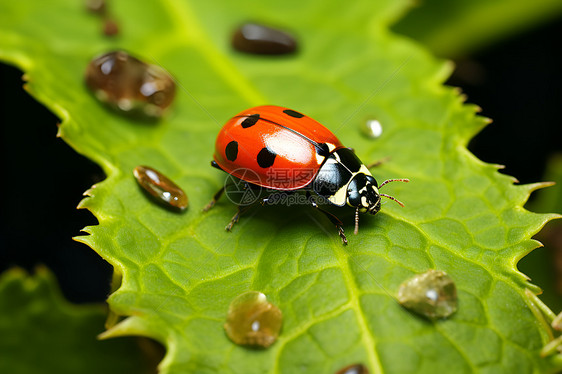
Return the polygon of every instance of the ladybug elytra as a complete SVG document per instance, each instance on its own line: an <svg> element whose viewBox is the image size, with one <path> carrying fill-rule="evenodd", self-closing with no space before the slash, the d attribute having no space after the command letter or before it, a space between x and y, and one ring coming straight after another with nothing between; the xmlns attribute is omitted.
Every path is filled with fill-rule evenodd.
<svg viewBox="0 0 562 374"><path fill-rule="evenodd" d="M223 127L217 137L212 165L243 181L248 189L262 187L277 193L281 192L290 193L298 191L305 191L308 203L323 213L337 228L343 243L347 244L342 222L339 218L319 206L319 199L324 200L336 207L351 207L355 209L355 234L358 230L359 212L375 214L381 209L381 196L386 197L403 206L401 202L393 197L379 192L380 188L392 181L401 181L408 182L408 179L388 179L379 186L366 165L362 163L351 148L346 148L331 131L316 121L296 111L278 106L267 105L252 108L243 111L231 118ZM226 228L229 232L247 206L238 205L238 211ZM215 195L213 199L203 210L206 211L213 207L227 186L223 186ZM262 203L268 203L268 197L262 199Z"/></svg>

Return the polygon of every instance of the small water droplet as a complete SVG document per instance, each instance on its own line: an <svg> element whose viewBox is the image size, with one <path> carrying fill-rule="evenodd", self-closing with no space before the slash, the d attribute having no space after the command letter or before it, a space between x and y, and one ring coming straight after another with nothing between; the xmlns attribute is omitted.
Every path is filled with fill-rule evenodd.
<svg viewBox="0 0 562 374"><path fill-rule="evenodd" d="M337 374L369 374L369 371L366 366L365 366L361 364L355 364L344 367L335 373Z"/></svg>
<svg viewBox="0 0 562 374"><path fill-rule="evenodd" d="M277 340L282 324L282 313L276 306L268 302L266 297L263 293L255 291L248 291L236 297L230 304L224 328L229 338L236 344L267 348Z"/></svg>
<svg viewBox="0 0 562 374"><path fill-rule="evenodd" d="M98 99L123 112L129 112L133 114L141 114L148 117L160 117L165 109L172 103L176 88L172 77L163 69L155 65L151 65L139 60L123 51L113 51L92 59L86 70L85 79L87 85Z"/></svg>
<svg viewBox="0 0 562 374"><path fill-rule="evenodd" d="M104 35L109 36L114 36L118 34L119 32L119 26L116 21L108 18L104 21L103 30Z"/></svg>
<svg viewBox="0 0 562 374"><path fill-rule="evenodd" d="M383 129L381 124L379 120L373 119L367 119L363 124L361 128L362 133L367 137L373 139L375 139L381 136L382 134Z"/></svg>
<svg viewBox="0 0 562 374"><path fill-rule="evenodd" d="M445 272L431 269L425 273L417 275L407 280L400 285L398 296L398 301L407 309L431 319L447 318L457 310L457 293L455 283Z"/></svg>
<svg viewBox="0 0 562 374"><path fill-rule="evenodd" d="M277 29L254 23L246 23L239 27L233 34L232 43L235 49L244 52L254 54L265 54L272 55L292 53L296 51L297 45L295 38L288 33Z"/></svg>
<svg viewBox="0 0 562 374"><path fill-rule="evenodd" d="M86 9L91 12L94 13L100 14L104 14L106 10L106 1L104 0L86 0L85 3Z"/></svg>
<svg viewBox="0 0 562 374"><path fill-rule="evenodd" d="M168 178L156 170L146 166L138 166L134 169L133 173L137 181L148 193L169 205L178 209L183 210L188 207L188 198L184 191Z"/></svg>

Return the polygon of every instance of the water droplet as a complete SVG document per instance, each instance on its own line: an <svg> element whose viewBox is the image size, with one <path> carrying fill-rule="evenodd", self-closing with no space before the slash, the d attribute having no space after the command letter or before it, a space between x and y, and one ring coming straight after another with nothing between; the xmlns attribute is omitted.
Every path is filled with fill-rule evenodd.
<svg viewBox="0 0 562 374"><path fill-rule="evenodd" d="M89 11L93 13L100 14L104 14L106 10L106 1L104 0L87 0L85 1L86 9Z"/></svg>
<svg viewBox="0 0 562 374"><path fill-rule="evenodd" d="M236 297L230 304L226 322L224 326L226 332L229 338L236 344L267 348L275 342L278 338L282 323L282 313L276 306L268 302L266 297L263 293L255 291L248 291Z"/></svg>
<svg viewBox="0 0 562 374"><path fill-rule="evenodd" d="M105 19L103 27L103 31L104 35L109 36L114 36L118 34L119 32L119 27L116 21L111 19Z"/></svg>
<svg viewBox="0 0 562 374"><path fill-rule="evenodd" d="M114 51L94 58L89 64L86 70L85 79L87 85L100 101L104 102L123 112L138 113L150 117L160 117L165 109L172 103L176 88L172 77L163 69L155 65L151 65L143 62L123 51Z"/></svg>
<svg viewBox="0 0 562 374"><path fill-rule="evenodd" d="M171 206L183 210L188 207L188 198L184 191L168 178L156 170L146 166L138 166L134 169L133 173L138 183L151 195Z"/></svg>
<svg viewBox="0 0 562 374"><path fill-rule="evenodd" d="M362 133L367 137L373 139L375 139L381 136L383 130L381 124L378 120L374 119L367 119L363 124L361 128Z"/></svg>
<svg viewBox="0 0 562 374"><path fill-rule="evenodd" d="M365 366L361 364L354 364L343 368L336 372L336 374L369 374L369 371L366 366Z"/></svg>
<svg viewBox="0 0 562 374"><path fill-rule="evenodd" d="M445 272L431 269L425 273L417 275L407 280L400 285L398 296L398 300L405 308L431 319L444 318L448 317L457 310L457 295L455 283Z"/></svg>
<svg viewBox="0 0 562 374"><path fill-rule="evenodd" d="M293 36L286 32L255 23L246 23L238 28L233 35L232 42L234 48L242 52L254 54L266 54L271 55L292 53L296 51L297 45L296 41Z"/></svg>

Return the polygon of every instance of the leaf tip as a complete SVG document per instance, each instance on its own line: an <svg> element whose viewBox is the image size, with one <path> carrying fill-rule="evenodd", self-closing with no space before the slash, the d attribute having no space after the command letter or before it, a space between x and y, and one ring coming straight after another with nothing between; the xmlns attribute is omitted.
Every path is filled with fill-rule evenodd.
<svg viewBox="0 0 562 374"><path fill-rule="evenodd" d="M144 321L144 320L136 316L132 316L126 318L119 322L113 325L112 327L101 333L96 337L100 340L103 340L118 337L137 335L141 335L149 336L154 335L148 325Z"/></svg>
<svg viewBox="0 0 562 374"><path fill-rule="evenodd" d="M528 184L526 186L527 189L529 194L530 194L535 191L549 187L554 186L556 183L552 181L547 181L543 182L540 182Z"/></svg>
<svg viewBox="0 0 562 374"><path fill-rule="evenodd" d="M76 209L88 209L89 205L90 195L87 195L85 191L83 195L87 197L84 198L77 204Z"/></svg>
<svg viewBox="0 0 562 374"><path fill-rule="evenodd" d="M90 238L92 234L89 230L89 227L86 227L79 231L85 235L81 235L73 236L72 239L73 240L80 243L85 244L91 247L92 247L92 244Z"/></svg>

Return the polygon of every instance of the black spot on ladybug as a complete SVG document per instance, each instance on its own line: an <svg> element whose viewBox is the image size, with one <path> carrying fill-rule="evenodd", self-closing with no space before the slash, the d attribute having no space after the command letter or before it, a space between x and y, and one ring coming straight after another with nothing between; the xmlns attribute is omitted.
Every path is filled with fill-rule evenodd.
<svg viewBox="0 0 562 374"><path fill-rule="evenodd" d="M266 147L265 147L258 153L257 157L257 161L259 166L263 168L267 168L273 165L276 155L275 153L270 150Z"/></svg>
<svg viewBox="0 0 562 374"><path fill-rule="evenodd" d="M330 153L330 151L328 145L325 143L321 143L316 146L316 151L320 156L327 157Z"/></svg>
<svg viewBox="0 0 562 374"><path fill-rule="evenodd" d="M243 121L242 120L241 126L244 128L248 128L256 124L260 117L260 115L256 113L249 116Z"/></svg>
<svg viewBox="0 0 562 374"><path fill-rule="evenodd" d="M235 161L237 157L238 153L238 142L234 141L230 141L232 142L228 143L225 149L225 153L226 157L229 161Z"/></svg>
<svg viewBox="0 0 562 374"><path fill-rule="evenodd" d="M300 118L304 117L304 115L298 112L288 109L284 110L283 109L283 114L284 113L292 117L296 118Z"/></svg>

